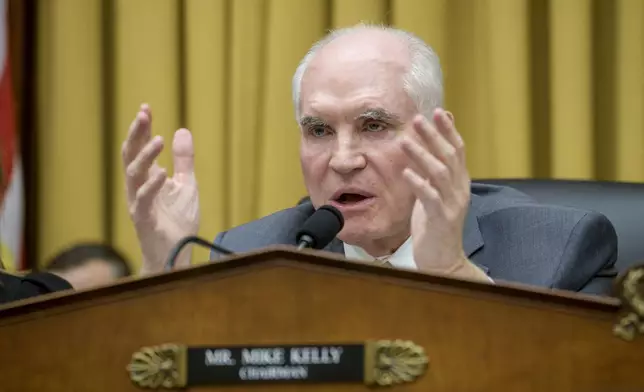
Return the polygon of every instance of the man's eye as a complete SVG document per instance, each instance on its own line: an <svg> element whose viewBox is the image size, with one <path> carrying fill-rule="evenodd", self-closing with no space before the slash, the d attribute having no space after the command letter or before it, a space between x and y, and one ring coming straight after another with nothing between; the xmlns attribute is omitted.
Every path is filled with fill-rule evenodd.
<svg viewBox="0 0 644 392"><path fill-rule="evenodd" d="M325 136L328 132L328 131L325 127L319 126L315 127L311 127L309 130L309 132L312 136L317 137L321 137Z"/></svg>
<svg viewBox="0 0 644 392"><path fill-rule="evenodd" d="M384 131L386 127L383 123L377 122L368 122L364 127L366 131L371 132L379 132Z"/></svg>

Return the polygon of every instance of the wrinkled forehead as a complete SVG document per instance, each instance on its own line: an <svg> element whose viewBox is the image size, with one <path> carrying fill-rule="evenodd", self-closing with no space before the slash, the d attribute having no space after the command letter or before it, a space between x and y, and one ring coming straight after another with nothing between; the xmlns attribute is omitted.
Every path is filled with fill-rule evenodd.
<svg viewBox="0 0 644 392"><path fill-rule="evenodd" d="M311 65L302 81L300 100L301 115L332 116L352 116L370 108L378 107L402 117L414 107L404 87L404 77L407 69L400 62L381 60L368 61L364 60L323 65Z"/></svg>
<svg viewBox="0 0 644 392"><path fill-rule="evenodd" d="M401 116L414 107L404 87L404 78L408 70L409 61L406 49L402 50L400 45L373 45L337 45L322 49L311 61L302 79L300 99L300 107L302 115L354 115L363 110L374 107L381 108Z"/></svg>

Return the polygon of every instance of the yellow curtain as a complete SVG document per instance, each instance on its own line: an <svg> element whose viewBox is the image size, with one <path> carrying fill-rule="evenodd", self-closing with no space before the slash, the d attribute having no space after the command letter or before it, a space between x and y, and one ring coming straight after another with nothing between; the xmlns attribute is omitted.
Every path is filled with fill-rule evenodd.
<svg viewBox="0 0 644 392"><path fill-rule="evenodd" d="M149 102L154 114L153 132L164 136L167 148L160 162L171 170L170 148L173 131L182 126L192 130L196 144L196 167L202 204L202 237L211 238L219 231L294 204L305 193L299 169L297 128L291 103L290 78L309 46L329 29L365 21L390 24L417 33L438 51L445 71L446 107L455 114L457 127L465 138L472 177L542 177L644 181L644 132L643 47L644 2L637 0L94 0L41 0L38 4L38 130L39 264L63 247L87 238L112 243L138 265L140 255L125 206L123 172L120 161L120 146L140 103ZM208 259L208 251L198 250L193 258L197 263Z"/></svg>

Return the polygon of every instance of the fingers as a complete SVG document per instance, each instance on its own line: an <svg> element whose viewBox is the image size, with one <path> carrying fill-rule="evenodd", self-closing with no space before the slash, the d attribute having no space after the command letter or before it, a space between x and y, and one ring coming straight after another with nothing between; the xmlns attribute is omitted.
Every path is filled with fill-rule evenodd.
<svg viewBox="0 0 644 392"><path fill-rule="evenodd" d="M413 120L414 129L421 141L425 144L431 153L444 163L451 169L457 164L456 157L456 150L438 131L424 116L419 116Z"/></svg>
<svg viewBox="0 0 644 392"><path fill-rule="evenodd" d="M190 176L194 173L194 147L191 133L186 129L179 129L174 135L172 147L175 176L181 181L183 179Z"/></svg>
<svg viewBox="0 0 644 392"><path fill-rule="evenodd" d="M147 143L136 157L126 168L126 180L129 198L132 200L139 188L141 186L145 183L147 179L154 161L159 155L163 148L163 139L159 136L155 136L151 141Z"/></svg>
<svg viewBox="0 0 644 392"><path fill-rule="evenodd" d="M122 146L122 158L124 166L127 167L136 157L140 151L150 139L151 135L151 115L149 106L144 104L139 111L130 125L126 139Z"/></svg>
<svg viewBox="0 0 644 392"><path fill-rule="evenodd" d="M141 111L145 112L149 118L150 124L152 120L152 114L150 108L150 107L147 103L143 103L140 108L141 108Z"/></svg>
<svg viewBox="0 0 644 392"><path fill-rule="evenodd" d="M469 193L469 178L465 164L464 153L464 142L456 130L452 120L446 112L441 109L436 109L434 116L435 126L424 117L419 115L414 119L413 124L417 138L409 137L403 138L401 145L413 164L414 173L427 181L444 202L450 204L466 198L462 194Z"/></svg>
<svg viewBox="0 0 644 392"><path fill-rule="evenodd" d="M455 148L457 156L463 163L465 160L465 152L464 154L465 147L463 139L457 130L452 119L448 113L441 109L437 109L434 114L433 119L439 131L446 140Z"/></svg>
<svg viewBox="0 0 644 392"><path fill-rule="evenodd" d="M403 176L411 187L414 194L418 200L422 203L423 207L428 213L432 215L443 210L441 197L436 189L431 185L429 181L419 175L410 168L403 169Z"/></svg>
<svg viewBox="0 0 644 392"><path fill-rule="evenodd" d="M136 201L133 205L133 209L130 213L135 219L137 221L145 220L150 216L155 198L163 186L167 178L167 174L165 169L159 169L137 190L135 195Z"/></svg>
<svg viewBox="0 0 644 392"><path fill-rule="evenodd" d="M421 176L429 180L435 187L438 192L440 198L448 200L454 196L454 187L452 183L452 174L447 166L419 144L419 142L407 137L402 140L402 147L419 172L418 174L412 171L416 177Z"/></svg>

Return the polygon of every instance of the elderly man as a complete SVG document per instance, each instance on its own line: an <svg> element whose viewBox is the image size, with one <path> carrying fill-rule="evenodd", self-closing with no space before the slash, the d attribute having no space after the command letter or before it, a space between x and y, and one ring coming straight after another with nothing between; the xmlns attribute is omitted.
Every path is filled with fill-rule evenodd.
<svg viewBox="0 0 644 392"><path fill-rule="evenodd" d="M345 226L326 250L344 254L348 258L381 262L386 259L392 266L485 281L501 279L578 291L605 292L609 281L601 273L613 265L616 257L616 233L606 217L590 212L537 204L524 195L511 189L471 184L465 162L464 143L456 129L453 116L443 109L442 77L438 58L429 46L411 34L392 28L362 25L335 31L313 46L298 67L293 79L293 94L296 116L301 132L300 156L304 179L311 201L218 234L215 242L234 251L246 251L274 244L295 244L295 233L314 209L326 204L337 206L345 218ZM151 110L144 104L133 122L123 148L129 207L143 253L143 273L161 271L169 251L180 238L197 232L199 219L198 193L193 168L193 143L188 129L177 130L172 144L175 172L171 179L154 161L164 146L160 136L151 137ZM177 265L189 265L189 253L183 252Z"/></svg>

